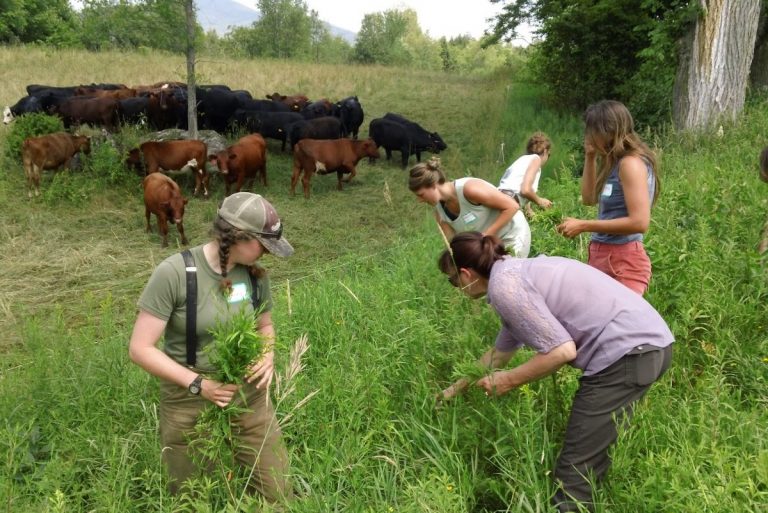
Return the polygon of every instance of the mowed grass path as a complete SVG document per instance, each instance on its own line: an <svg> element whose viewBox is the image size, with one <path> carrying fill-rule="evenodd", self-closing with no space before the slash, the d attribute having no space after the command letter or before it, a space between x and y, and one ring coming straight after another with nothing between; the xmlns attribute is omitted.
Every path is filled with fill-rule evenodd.
<svg viewBox="0 0 768 513"><path fill-rule="evenodd" d="M341 192L335 190L335 176L314 177L312 199L288 195L291 159L269 142L269 187L264 193L276 205L297 252L291 260L266 259L275 291L279 373L284 374L293 341L306 333L310 346L292 392L284 381L274 390L299 497L291 512L549 512L550 475L579 373L565 368L555 382L545 379L491 402L476 391L438 410L432 396L492 342L499 322L482 301L470 301L450 287L434 266L442 243L427 206L415 203L398 163L360 163L358 178ZM0 176L0 264L0 352L0 511L173 511L179 504L165 494L156 433L157 382L128 361L126 349L138 295L155 264L180 248L160 249L158 234L146 234L138 176L111 188L97 177L99 190L80 202L27 200L19 161L5 159ZM673 368L652 391L613 453L614 467L598 498L598 512L764 512L768 497L766 298L768 286L764 263L753 251L766 212L765 185L757 181L756 160L768 115L768 100L756 97L740 122L725 127L723 138L677 136L652 139L662 153L664 187L647 241L655 273L648 299L668 321L677 339ZM450 148L440 156L452 179L470 173L495 183L533 130L545 130L556 146L540 191L555 202L555 209L532 220L534 251L586 259L586 236L570 242L553 232L561 215L594 216L594 210L578 205L578 183L570 174L577 164L581 125L576 117L552 114L542 104L535 89L500 77L474 78L382 68L318 66L280 62L208 61L203 57L198 67L203 81L248 89L258 96L276 91L336 99L357 93L370 120L388 111L399 112L442 134ZM97 54L2 48L0 65L14 72L0 76L0 102L15 102L27 83L69 84L108 81L132 84L182 78L183 62L179 57L151 54ZM253 511L256 505L228 491L226 475L214 471L184 511ZM223 191L218 185L211 200L191 199L184 225L193 244L203 242ZM143 135L133 131L117 139L122 144L135 144Z"/></svg>

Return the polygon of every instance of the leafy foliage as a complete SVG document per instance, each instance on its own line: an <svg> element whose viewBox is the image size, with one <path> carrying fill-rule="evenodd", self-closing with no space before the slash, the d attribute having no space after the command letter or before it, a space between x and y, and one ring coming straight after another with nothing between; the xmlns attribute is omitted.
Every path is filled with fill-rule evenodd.
<svg viewBox="0 0 768 513"><path fill-rule="evenodd" d="M531 62L536 81L545 84L554 103L558 106L573 110L582 110L589 104L601 99L619 99L628 105L642 125L665 120L671 110L672 88L676 72L679 38L694 22L698 3L685 0L599 0L592 2L549 0L490 0L505 5L496 19L492 33L483 43L487 45L515 38L518 26L524 22L534 23L542 40L535 44Z"/></svg>
<svg viewBox="0 0 768 513"><path fill-rule="evenodd" d="M82 44L85 48L95 50L115 48L153 48L176 52L184 52L186 43L186 21L183 3L176 0L142 0L134 2L110 0L84 0L81 15L81 36ZM199 28L198 33L203 34Z"/></svg>
<svg viewBox="0 0 768 513"><path fill-rule="evenodd" d="M249 368L263 353L265 349L264 338L256 328L254 315L245 308L240 308L236 313L225 320L219 320L211 332L214 338L214 343L207 347L210 364L218 369L214 379L223 383L243 383L244 377L248 372Z"/></svg>
<svg viewBox="0 0 768 513"><path fill-rule="evenodd" d="M15 119L6 137L6 156L11 159L19 162L21 158L21 150L24 140L30 137L34 137L64 131L63 121L58 117L40 113L30 113L21 116Z"/></svg>
<svg viewBox="0 0 768 513"><path fill-rule="evenodd" d="M74 13L67 0L3 0L0 4L0 43L40 43L58 46L71 46L76 44L76 21Z"/></svg>

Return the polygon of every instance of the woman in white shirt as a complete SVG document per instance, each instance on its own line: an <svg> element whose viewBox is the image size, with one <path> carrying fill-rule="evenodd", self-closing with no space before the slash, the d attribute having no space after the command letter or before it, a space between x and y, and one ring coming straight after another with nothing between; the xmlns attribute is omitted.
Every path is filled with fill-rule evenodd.
<svg viewBox="0 0 768 513"><path fill-rule="evenodd" d="M550 208L552 204L550 200L540 196L537 193L542 168L548 160L551 149L551 141L543 132L536 132L529 139L526 146L526 154L520 157L508 167L501 179L498 187L500 191L516 199L521 207L525 206L530 216L531 212L528 200L545 209Z"/></svg>

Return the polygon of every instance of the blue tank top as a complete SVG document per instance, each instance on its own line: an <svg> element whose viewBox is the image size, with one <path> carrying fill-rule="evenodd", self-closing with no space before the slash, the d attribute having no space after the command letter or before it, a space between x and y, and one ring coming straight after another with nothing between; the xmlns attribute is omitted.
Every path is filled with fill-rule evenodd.
<svg viewBox="0 0 768 513"><path fill-rule="evenodd" d="M628 213L624 193L619 177L619 166L618 162L611 171L602 191L599 198L599 203L598 220L610 220L624 217L628 217ZM624 244L630 242L643 240L643 234L639 233L624 235L600 233L596 232L592 234L591 240L596 242L612 244ZM647 183L649 198L652 203L655 190L655 178L650 164L646 163L647 175Z"/></svg>

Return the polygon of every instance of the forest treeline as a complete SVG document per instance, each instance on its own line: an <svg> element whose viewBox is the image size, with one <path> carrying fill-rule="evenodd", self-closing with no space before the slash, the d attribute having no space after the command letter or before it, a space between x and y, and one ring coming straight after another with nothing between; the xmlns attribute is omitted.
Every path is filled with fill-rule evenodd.
<svg viewBox="0 0 768 513"><path fill-rule="evenodd" d="M232 28L223 36L212 30L207 32L197 23L197 53L205 55L225 55L229 57L290 59L329 64L353 63L385 65L468 73L491 72L508 67L519 60L522 49L506 44L485 47L480 40L465 35L436 39L425 33L419 25L416 12L410 9L395 9L366 14L354 44L330 32L326 23L302 0L258 0L257 8L261 15L260 19L249 26ZM9 0L6 7L0 7L0 42L7 44L38 44L89 49L93 51L123 49L127 50L154 49L183 54L186 46L185 0L82 0L77 10L66 0Z"/></svg>

